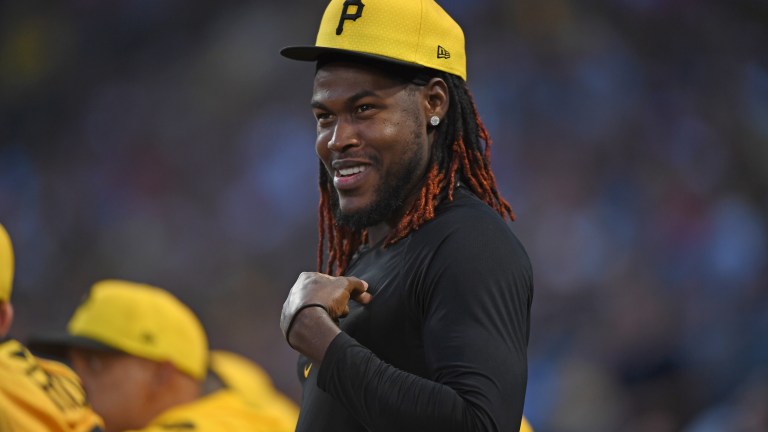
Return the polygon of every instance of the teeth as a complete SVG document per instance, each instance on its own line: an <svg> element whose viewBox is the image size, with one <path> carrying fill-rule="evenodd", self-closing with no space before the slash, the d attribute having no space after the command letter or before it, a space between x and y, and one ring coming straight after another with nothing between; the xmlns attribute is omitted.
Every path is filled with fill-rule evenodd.
<svg viewBox="0 0 768 432"><path fill-rule="evenodd" d="M339 169L337 173L341 176L349 176L355 174L360 173L366 170L366 166L355 166L347 168Z"/></svg>

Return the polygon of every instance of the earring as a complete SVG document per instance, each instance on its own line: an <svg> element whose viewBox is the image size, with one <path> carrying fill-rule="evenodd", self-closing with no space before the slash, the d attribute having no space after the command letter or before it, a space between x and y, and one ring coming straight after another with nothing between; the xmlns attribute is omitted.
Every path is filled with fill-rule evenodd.
<svg viewBox="0 0 768 432"><path fill-rule="evenodd" d="M438 116L435 115L430 118L430 124L433 126L438 126L441 120L440 119Z"/></svg>

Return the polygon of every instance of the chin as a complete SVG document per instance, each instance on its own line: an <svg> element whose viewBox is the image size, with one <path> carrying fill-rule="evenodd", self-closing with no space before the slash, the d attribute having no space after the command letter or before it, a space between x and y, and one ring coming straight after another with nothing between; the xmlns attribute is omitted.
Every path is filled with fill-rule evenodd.
<svg viewBox="0 0 768 432"><path fill-rule="evenodd" d="M339 202L339 206L338 210L341 215L346 217L350 217L358 214L367 212L371 206L370 200L365 199L361 197L340 197Z"/></svg>
<svg viewBox="0 0 768 432"><path fill-rule="evenodd" d="M356 230L362 230L376 224L375 216L370 211L369 206L342 206L336 209L336 221L339 225Z"/></svg>
<svg viewBox="0 0 768 432"><path fill-rule="evenodd" d="M361 230L376 225L385 221L391 217L402 205L402 201L399 196L393 196L392 194L372 193L354 196L337 196L338 201L332 203L334 210L336 220L339 225L357 230Z"/></svg>

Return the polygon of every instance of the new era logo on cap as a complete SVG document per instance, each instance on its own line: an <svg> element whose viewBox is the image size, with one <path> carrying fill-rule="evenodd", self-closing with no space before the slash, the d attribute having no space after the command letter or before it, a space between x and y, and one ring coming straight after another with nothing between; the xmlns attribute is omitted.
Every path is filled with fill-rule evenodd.
<svg viewBox="0 0 768 432"><path fill-rule="evenodd" d="M437 58L442 59L449 59L450 57L450 53L443 47L439 45L438 44L437 51Z"/></svg>

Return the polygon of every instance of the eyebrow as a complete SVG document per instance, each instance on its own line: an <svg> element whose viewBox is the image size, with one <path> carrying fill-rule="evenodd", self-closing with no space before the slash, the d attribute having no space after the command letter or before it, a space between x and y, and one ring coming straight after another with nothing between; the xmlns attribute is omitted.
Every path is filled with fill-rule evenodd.
<svg viewBox="0 0 768 432"><path fill-rule="evenodd" d="M369 90L363 90L354 94L346 99L346 105L353 105L358 101L363 98L372 96L375 97L380 97L376 92ZM312 108L323 109L327 110L327 107L322 103L313 99L310 104Z"/></svg>

